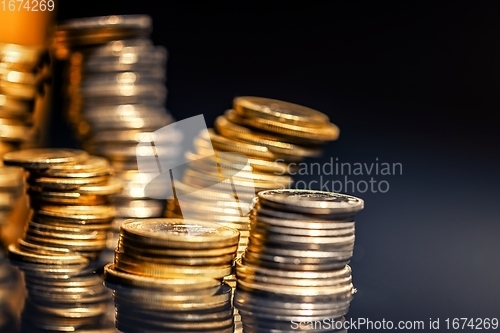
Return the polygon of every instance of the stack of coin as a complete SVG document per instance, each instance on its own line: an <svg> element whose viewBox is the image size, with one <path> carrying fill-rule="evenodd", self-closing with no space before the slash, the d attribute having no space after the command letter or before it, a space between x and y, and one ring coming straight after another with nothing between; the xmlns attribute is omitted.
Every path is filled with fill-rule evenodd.
<svg viewBox="0 0 500 333"><path fill-rule="evenodd" d="M106 238L114 217L114 208L109 202L108 196L121 191L121 182L112 177L112 168L104 158L88 155L85 151L72 149L27 149L4 154L4 164L11 168L22 167L28 172L27 184L32 216L26 228L24 238L9 246L9 253L13 263L24 273L28 298L25 305L22 320L23 330L29 332L41 330L65 331L76 328L98 329L103 326L114 327L106 314L111 297L108 289L102 285L102 281L96 271L100 266L95 260L106 245Z"/></svg>
<svg viewBox="0 0 500 333"><path fill-rule="evenodd" d="M28 149L7 153L4 157L4 164L24 168L29 174L27 182L30 199L30 205L33 210L33 215L27 227L24 240L33 244L66 249L77 252L86 257L93 259L105 248L107 233L111 227L115 212L114 207L109 204L109 196L121 190L121 182L112 177L112 169L107 161L103 157L89 156L85 151L70 149Z"/></svg>
<svg viewBox="0 0 500 333"><path fill-rule="evenodd" d="M0 43L0 158L4 154L31 145L35 145L38 139L39 129L35 123L35 112L50 78L49 73L49 56L46 48Z"/></svg>
<svg viewBox="0 0 500 333"><path fill-rule="evenodd" d="M187 153L188 167L181 182L175 181L175 188L180 199L169 202L166 215L170 217L181 216L218 222L239 229L241 233L238 255L242 254L248 241L249 220L245 213L249 212L251 200L258 191L288 187L293 183L290 173L294 171L289 162L297 162L306 157L319 156L321 152L321 144L338 138L339 130L324 114L306 107L282 101L257 97L238 97L233 100L233 108L215 120L215 130L202 131L194 141L195 151Z"/></svg>
<svg viewBox="0 0 500 333"><path fill-rule="evenodd" d="M355 291L352 284L351 270L348 264L353 254L354 240L354 215L363 209L364 203L361 199L342 194L309 190L280 189L259 192L252 211L249 243L244 255L236 264L237 285L234 298L234 303L240 314L245 332L289 332L299 329L317 332L319 328L307 324L329 320L329 327L325 331L332 332L343 331L342 322L348 310ZM333 321L338 326L330 326ZM292 323L297 325L294 329Z"/></svg>
<svg viewBox="0 0 500 333"><path fill-rule="evenodd" d="M102 283L102 278L96 273L98 266L82 255L64 248L41 245L26 240L20 240L18 245L13 244L9 245L9 254L12 264L23 272L27 295L21 317L21 332L71 332L75 331L96 332L116 332L113 322L107 313L109 301L111 297L109 291Z"/></svg>
<svg viewBox="0 0 500 333"><path fill-rule="evenodd" d="M155 131L173 122L173 119L165 107L167 92L165 87L167 52L163 46L155 46L149 38L153 23L149 16L141 15L127 15L84 18L67 21L58 27L55 38L55 50L60 59L66 60L65 91L68 103L67 110L70 122L74 125L85 150L92 154L106 157L113 166L116 176L124 182L123 190L112 199L117 212L117 218L114 229L114 241L110 240L107 253L102 262L112 261L114 248L116 248L120 222L128 218L147 218L162 217L165 207L165 200L153 200L144 193L144 188L157 173L157 165L152 165L150 169L144 167L138 172L137 155L162 154L162 158L180 153L175 149L181 139L177 137L160 138L149 140L168 148L164 151L147 150L137 151L137 144L147 138L155 138Z"/></svg>
<svg viewBox="0 0 500 333"><path fill-rule="evenodd" d="M176 219L131 219L122 223L119 243L114 262L105 266L105 280L108 287L113 290L116 309L116 327L123 332L137 332L141 331L156 332L233 332L233 310L231 302L231 287L220 281L231 272L239 237L239 231L213 223Z"/></svg>

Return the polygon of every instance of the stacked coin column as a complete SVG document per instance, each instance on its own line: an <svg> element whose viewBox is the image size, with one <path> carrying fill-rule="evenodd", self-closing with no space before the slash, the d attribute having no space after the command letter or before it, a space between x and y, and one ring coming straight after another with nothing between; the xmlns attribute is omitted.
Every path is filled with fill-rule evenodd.
<svg viewBox="0 0 500 333"><path fill-rule="evenodd" d="M43 96L50 78L49 73L50 58L47 49L39 47L26 46L11 44L0 44L0 156L10 151L17 150L36 143L39 138L36 124L32 121L36 118L35 111Z"/></svg>
<svg viewBox="0 0 500 333"><path fill-rule="evenodd" d="M132 333L145 331L152 332L198 332L233 333L234 327L231 299L232 291L230 286L220 281L231 272L239 237L238 231L213 223L175 219L142 219L125 221L122 225L114 262L105 266L105 280L108 287L113 290L116 309L116 326L121 332Z"/></svg>
<svg viewBox="0 0 500 333"><path fill-rule="evenodd" d="M150 16L136 15L129 16L112 16L77 19L65 22L58 27L55 41L56 53L67 60L64 90L68 100L67 113L88 152L108 158L115 171L115 175L124 182L123 190L112 198L117 214L113 230L114 240L109 242L107 251L102 259L103 263L112 261L121 222L128 218L141 218L162 217L166 201L149 199L144 192L144 188L157 173L157 165L143 165L140 171L137 164L137 155L145 156L153 151L137 151L137 144L143 140L154 141L157 145L175 147L181 138L154 138L156 130L173 122L172 118L165 107L167 92L165 85L167 52L163 46L154 46L149 37L153 25ZM178 153L174 148L161 153L174 155ZM164 159L169 156L158 156Z"/></svg>
<svg viewBox="0 0 500 333"><path fill-rule="evenodd" d="M352 284L351 270L348 264L353 254L354 240L354 215L363 208L363 200L353 197L335 193L307 190L285 190L260 191L252 213L249 243L244 255L236 264L237 285L234 297L234 304L241 316L244 332L268 332L301 330L317 332L346 332L342 324L348 311L355 290Z"/></svg>
<svg viewBox="0 0 500 333"><path fill-rule="evenodd" d="M95 272L101 267L95 259L106 246L106 236L111 227L115 212L109 201L108 196L121 190L121 184L110 177L112 169L104 158L92 156L83 151L67 149L29 149L4 154L4 165L23 167L28 173L28 192L33 213L23 238L16 244L11 244L8 249L12 263L24 273L24 280L28 294L22 315L21 324L23 333L43 330L60 331L74 331L80 329L99 330L104 328L113 329L113 321L106 322L110 293L102 284L102 278Z"/></svg>
<svg viewBox="0 0 500 333"><path fill-rule="evenodd" d="M47 49L43 47L28 46L13 44L0 44L0 159L8 152L30 147L37 146L40 139L41 124L36 123L43 119L44 108L47 101L45 97L50 79L50 57ZM26 212L27 198L23 194L15 204L14 214L9 217L10 222L3 227L3 242L11 243L20 236L27 218Z"/></svg>

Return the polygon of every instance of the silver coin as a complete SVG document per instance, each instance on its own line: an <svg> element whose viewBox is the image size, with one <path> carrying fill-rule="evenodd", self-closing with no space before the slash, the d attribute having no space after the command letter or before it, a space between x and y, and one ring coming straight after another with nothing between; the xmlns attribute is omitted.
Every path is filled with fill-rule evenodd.
<svg viewBox="0 0 500 333"><path fill-rule="evenodd" d="M150 29L152 26L152 20L150 16L144 15L114 15L110 16L106 16L82 18L73 19L65 21L63 24L58 26L58 30L84 30L89 29L108 28L110 27L118 29Z"/></svg>
<svg viewBox="0 0 500 333"><path fill-rule="evenodd" d="M85 76L78 84L84 90L90 86L97 86L120 85L144 85L148 86L152 84L163 84L166 78L165 74L161 71L149 72L129 72L109 73L90 75Z"/></svg>
<svg viewBox="0 0 500 333"><path fill-rule="evenodd" d="M354 214L364 208L364 200L351 196L337 193L311 190L281 189L283 190L272 190L260 192L258 196L261 204L281 210L303 213L319 214L350 213Z"/></svg>

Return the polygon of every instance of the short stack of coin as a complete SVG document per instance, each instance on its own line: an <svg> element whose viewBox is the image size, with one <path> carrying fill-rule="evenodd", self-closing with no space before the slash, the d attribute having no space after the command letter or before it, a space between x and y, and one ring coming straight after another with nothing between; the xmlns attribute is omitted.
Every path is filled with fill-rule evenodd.
<svg viewBox="0 0 500 333"><path fill-rule="evenodd" d="M79 253L89 258L93 259L105 248L107 233L111 227L115 214L114 207L109 204L109 196L121 190L121 182L112 177L112 169L109 164L104 158L88 155L85 151L70 149L28 149L7 153L4 157L4 164L14 166L23 167L29 174L27 182L30 199L30 205L33 210L33 215L27 227L24 240L37 245L68 249Z"/></svg>
<svg viewBox="0 0 500 333"><path fill-rule="evenodd" d="M178 219L131 219L122 223L119 244L115 256L115 261L105 267L105 280L108 287L113 290L116 309L116 327L123 332L215 332L219 333L230 332L234 330L231 296L232 292L231 287L220 281L231 272L239 237L239 231L212 223Z"/></svg>
<svg viewBox="0 0 500 333"><path fill-rule="evenodd" d="M30 199L30 206L33 212L24 236L18 243L9 245L9 254L13 263L24 273L28 298L23 312L22 323L24 331L29 332L40 330L67 331L68 329L99 328L111 324L105 322L110 297L109 290L103 286L101 278L95 271L101 267L95 260L106 245L106 238L114 217L114 208L107 197L121 190L121 182L112 177L112 168L104 158L88 155L85 151L70 149L27 149L4 154L4 164L10 167L23 167L28 173L27 188ZM101 323L96 327L95 322Z"/></svg>
<svg viewBox="0 0 500 333"><path fill-rule="evenodd" d="M302 330L317 331L311 326L307 327L307 323L331 320L338 322L336 328L330 327L329 332L343 331L341 324L348 310L355 290L352 285L351 270L348 264L353 254L354 240L354 215L365 207L363 200L351 196L335 193L307 190L280 189L259 192L252 211L249 243L244 255L236 264L237 287L234 298L234 303L240 314L245 332L292 332L291 323L303 323Z"/></svg>
<svg viewBox="0 0 500 333"><path fill-rule="evenodd" d="M124 181L123 191L111 198L118 214L114 230L114 241L109 242L107 256L102 258L103 262L111 261L117 242L120 222L128 218L147 218L162 217L165 207L165 200L153 200L144 193L144 188L158 171L158 165L144 166L138 172L137 155L160 155L164 159L169 155L175 156L179 153L175 148L180 141L179 137L158 138L155 131L173 122L173 119L165 107L167 92L165 85L167 53L165 47L153 45L149 37L152 30L152 19L145 15L126 15L75 19L65 22L58 27L55 38L56 54L66 61L65 91L68 103L67 110L70 122L74 125L84 147L89 153L106 157L113 166L116 176ZM161 151L150 150L137 151L137 144L145 139L168 149Z"/></svg>
<svg viewBox="0 0 500 333"><path fill-rule="evenodd" d="M0 43L0 158L4 154L36 143L39 135L35 116L35 112L49 80L49 56L46 48Z"/></svg>
<svg viewBox="0 0 500 333"><path fill-rule="evenodd" d="M40 245L28 241L20 240L18 245L13 244L9 245L9 256L12 264L23 272L27 295L21 317L21 332L70 332L75 331L98 332L115 332L113 322L109 317L107 313L110 296L109 291L102 283L102 278L96 272L99 268L96 264L78 253L63 248Z"/></svg>

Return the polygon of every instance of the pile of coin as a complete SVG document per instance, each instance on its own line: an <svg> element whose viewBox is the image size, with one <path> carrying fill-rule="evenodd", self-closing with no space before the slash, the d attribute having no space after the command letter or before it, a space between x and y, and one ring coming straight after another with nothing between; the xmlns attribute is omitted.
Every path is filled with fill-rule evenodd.
<svg viewBox="0 0 500 333"><path fill-rule="evenodd" d="M41 245L26 240L20 240L18 245L13 244L9 245L9 256L12 264L23 272L27 295L21 317L21 332L39 332L43 331L60 332L80 331L93 332L115 332L113 321L109 319L107 312L111 296L108 289L102 284L102 278L96 272L99 267L81 254L64 248Z"/></svg>
<svg viewBox="0 0 500 333"><path fill-rule="evenodd" d="M50 79L49 70L50 57L46 48L0 43L0 158L5 153L36 144L40 134L36 122L35 112Z"/></svg>
<svg viewBox="0 0 500 333"><path fill-rule="evenodd" d="M116 327L123 332L203 332L232 333L234 329L231 297L232 291L230 286L220 281L231 272L239 237L239 231L213 223L176 219L132 219L122 223L119 243L114 262L105 266L105 283L113 291L116 308Z"/></svg>
<svg viewBox="0 0 500 333"><path fill-rule="evenodd" d="M337 193L308 190L281 189L260 192L255 200L255 206L252 211L249 243L244 255L236 264L237 285L234 297L234 303L242 319L244 332L291 332L299 329L317 332L317 328L308 324L329 320L328 330L324 325L325 332L338 332L343 331L342 321L349 308L355 290L352 284L351 270L348 264L353 254L354 240L354 215L365 207L362 199Z"/></svg>
<svg viewBox="0 0 500 333"><path fill-rule="evenodd" d="M239 255L243 253L248 240L249 221L246 215L250 209L251 201L258 191L289 187L293 181L290 175L293 169L289 162L297 162L306 157L319 156L321 152L321 145L327 141L338 139L339 129L329 122L329 118L324 114L306 107L282 101L257 97L239 97L234 99L232 109L216 119L215 130L202 131L194 141L194 152L187 153L188 167L181 182L177 180L174 185L180 199L171 201L167 208L167 216L172 217L179 216L214 221L236 228L241 232Z"/></svg>
<svg viewBox="0 0 500 333"><path fill-rule="evenodd" d="M338 139L339 130L325 114L307 107L283 101L259 97L244 96L233 99L233 108L217 118L214 125L214 129L202 130L194 140L194 151L186 154L187 168L181 181L175 181L176 198L168 202L166 217L181 217L213 221L238 229L241 234L238 252L238 258L243 254L248 243L249 229L249 220L247 214L250 210L251 202L257 191L290 187L293 181L291 174L296 171L294 165L302 159L321 155L323 143ZM225 279L231 285L235 285L235 276L230 276Z"/></svg>
<svg viewBox="0 0 500 333"><path fill-rule="evenodd" d="M112 177L112 169L109 164L104 158L88 155L85 151L72 149L28 149L7 153L4 157L4 164L24 168L29 174L27 181L30 200L30 205L33 210L33 215L27 227L24 240L33 244L66 249L77 252L86 257L93 259L105 248L107 233L111 226L115 213L114 207L109 204L109 196L121 190L121 182Z"/></svg>
<svg viewBox="0 0 500 333"><path fill-rule="evenodd" d="M26 287L28 294L22 317L23 331L30 332L42 330L67 331L71 329L97 329L103 326L113 327L113 322L108 319L106 323L108 305L111 299L109 290L103 286L101 278L96 272L100 266L95 260L106 245L106 238L114 217L114 209L107 197L121 190L121 182L113 178L111 166L104 158L88 155L85 151L70 149L27 149L4 154L4 164L11 168L20 167L28 172L27 185L32 216L28 223L24 237L8 248L12 263L24 273Z"/></svg>
<svg viewBox="0 0 500 333"><path fill-rule="evenodd" d="M114 230L114 240L110 241L103 262L112 261L114 248L116 248L120 223L127 218L145 218L162 217L165 207L165 200L152 200L144 192L144 188L156 174L158 165L142 166L140 172L137 163L137 154L155 156L160 153L174 155L178 154L177 149L168 149L159 153L155 149L137 150L138 143L144 141L162 141L163 145L174 148L179 141L179 137L155 138L155 131L173 122L173 119L165 107L167 92L165 87L167 52L163 46L154 46L149 37L152 30L152 19L147 15L127 15L83 18L70 20L58 26L55 36L55 49L57 57L66 61L66 70L64 90L68 102L66 107L70 122L74 125L85 150L92 154L106 157L114 167L116 177L124 181L123 190L112 198L117 214Z"/></svg>

